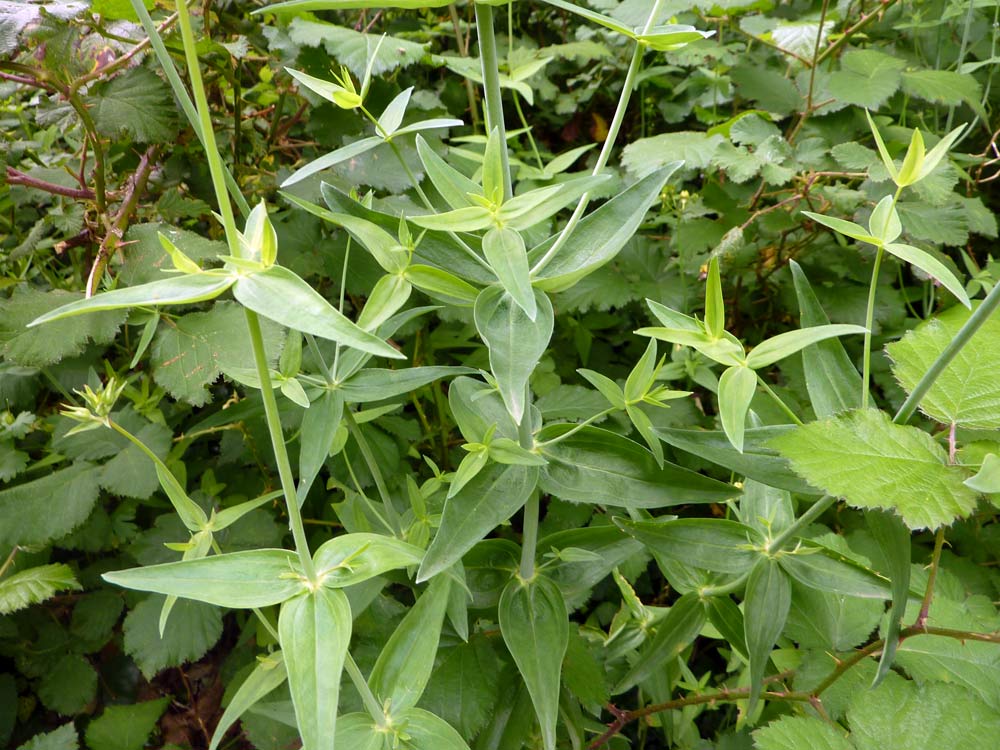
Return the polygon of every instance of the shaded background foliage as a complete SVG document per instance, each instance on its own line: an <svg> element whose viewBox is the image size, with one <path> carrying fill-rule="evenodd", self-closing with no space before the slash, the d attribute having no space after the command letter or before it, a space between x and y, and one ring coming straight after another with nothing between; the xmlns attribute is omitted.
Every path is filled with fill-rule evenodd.
<svg viewBox="0 0 1000 750"><path fill-rule="evenodd" d="M0 581L0 743L54 748L89 748L206 747L216 719L271 637L244 613L181 600L162 639L156 629L162 599L108 586L99 577L108 570L179 559L185 534L140 450L110 432L66 435L73 423L57 411L83 385L130 372L116 420L141 438L181 478L204 509L231 507L272 489L278 483L257 393L238 384L253 363L242 317L232 301L152 314L109 312L25 330L25 324L111 277L128 286L152 280L168 262L156 234L163 231L197 261L210 263L223 249L207 168L198 143L144 44L128 1L0 3L0 86L4 139L0 218L4 297L0 304L0 551L6 561ZM904 150L913 127L941 135L963 121L972 123L948 162L898 203L908 240L932 252L977 293L995 284L996 194L996 6L982 2L699 3L667 2L664 15L717 33L664 57L648 55L604 198L667 162L683 159L638 234L615 260L554 299L558 332L530 383L546 419L585 420L607 405L575 372L581 366L624 380L645 347L631 331L649 323L644 298L699 315L709 254L724 258L728 329L750 343L794 327L800 317L789 261L799 262L831 321L863 324L872 256L800 214L803 209L864 221L889 184L860 107L874 111L893 154ZM358 251L343 274L347 236L289 203L276 189L298 166L364 136L363 120L297 87L285 66L326 78L334 61L360 78L367 62L364 33L386 33L368 102L375 112L410 85L420 118L460 116L469 126L451 131L449 158L473 170L482 153L476 51L471 7L251 17L253 2L205 3L199 46L220 142L247 201L269 200L284 263L355 317L382 271ZM519 2L500 26L510 129L522 187L560 180L596 156L587 146L604 138L630 48L614 34L550 6ZM850 724L853 744L809 715L783 719L756 734L760 748L815 746L824 731L828 747L987 747L1000 719L997 649L918 636L900 645L899 668L874 697L853 698L872 677L874 662L863 662L823 697L828 717ZM681 572L632 545L572 591L573 623L564 669L565 710L592 730L650 628L676 598ZM423 705L446 719L479 748L536 743L529 701L488 610L466 641L448 624ZM445 384L435 382L383 404L367 405L362 428L397 495L417 491L426 501L425 527L431 535L444 498L439 473L454 471L463 455ZM795 587L785 635L771 660L804 690L835 666L833 654L861 647L879 627L884 605ZM999 539L992 506L984 505L948 532L931 613L943 627L995 633ZM891 261L881 271L875 320L874 390L879 403L895 409L905 397L880 349L950 303L932 282ZM645 747L752 747L738 703L712 711L692 704L629 726L624 734ZM681 660L613 700L631 707L669 699L675 685L746 686L736 646L703 633ZM310 537L318 543L362 513L357 489L374 485L355 443L344 440L304 502ZM423 214L402 169L382 146L293 186L291 194L320 203L320 179L342 189L372 188L376 207L390 213ZM408 323L394 337L414 365L488 365L470 317L449 309ZM657 428L714 427L718 368L691 350L673 348L661 377L696 396L647 413ZM352 651L366 672L413 600L410 589L396 580L358 617ZM295 741L285 687L244 716L228 747L279 748ZM843 508L824 517L814 537L886 573L861 514ZM224 551L282 546L287 521L278 505L264 505L215 537ZM592 507L548 500L540 537L609 521ZM767 376L772 387L802 416L811 416L803 368L795 357ZM302 343L275 324L264 328L271 365L281 370ZM600 2L590 5L631 26L644 22L649 2ZM731 474L703 457L667 446L671 460L723 480ZM916 534L912 585L922 591L933 535ZM962 431L970 455L996 445L995 428ZM29 596L3 589L11 575L38 570ZM180 55L169 6L156 8L171 54ZM520 536L516 520L478 554L504 556L503 540ZM784 421L771 402L759 396L752 405L766 425ZM287 438L300 430L301 411L282 412ZM580 155L549 173L552 157L577 148ZM600 425L623 435L633 427L615 415ZM422 170L411 139L402 148L411 170ZM344 690L343 711L360 709L358 698ZM860 341L843 340L853 360L860 360ZM573 544L553 539L553 559Z"/></svg>

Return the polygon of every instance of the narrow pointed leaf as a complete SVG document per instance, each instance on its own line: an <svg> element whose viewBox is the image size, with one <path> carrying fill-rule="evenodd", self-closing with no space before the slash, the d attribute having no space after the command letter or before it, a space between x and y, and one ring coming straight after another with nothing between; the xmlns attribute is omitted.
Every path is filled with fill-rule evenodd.
<svg viewBox="0 0 1000 750"><path fill-rule="evenodd" d="M351 636L352 614L346 595L341 591L321 587L285 602L280 610L278 628L298 728L305 750L334 750L339 690L342 670Z"/></svg>
<svg viewBox="0 0 1000 750"><path fill-rule="evenodd" d="M126 308L175 304L189 304L215 298L232 285L236 278L227 272L215 271L207 271L196 274L178 275L136 286L118 289L75 301L52 310L28 323L30 327L72 316L86 313Z"/></svg>
<svg viewBox="0 0 1000 750"><path fill-rule="evenodd" d="M897 185L904 186L912 184L919 179L925 152L924 141L919 128L915 128L912 134L910 143L896 178Z"/></svg>
<svg viewBox="0 0 1000 750"><path fill-rule="evenodd" d="M938 165L951 147L963 132L966 128L966 124L962 124L954 129L940 140L926 155L921 166L917 177L917 181L921 180L930 175Z"/></svg>
<svg viewBox="0 0 1000 750"><path fill-rule="evenodd" d="M405 272L406 279L414 286L432 298L451 304L463 306L469 306L473 305L479 293L479 289L449 272L422 264L409 265Z"/></svg>
<svg viewBox="0 0 1000 750"><path fill-rule="evenodd" d="M254 499L243 502L237 505L222 509L216 514L212 526L212 530L224 530L247 514L253 510L273 502L283 494L281 490L276 490Z"/></svg>
<svg viewBox="0 0 1000 750"><path fill-rule="evenodd" d="M498 219L506 225L519 230L526 230L549 219L561 210L576 201L584 194L598 187L609 179L609 174L576 178L550 186L539 188L517 196L504 203L498 214Z"/></svg>
<svg viewBox="0 0 1000 750"><path fill-rule="evenodd" d="M499 203L504 198L504 167L500 149L506 149L506 144L502 143L498 128L494 128L488 135L483 161L482 170L483 195L489 200Z"/></svg>
<svg viewBox="0 0 1000 750"><path fill-rule="evenodd" d="M899 634L902 618L905 612L909 592L911 569L911 537L909 531L899 518L890 513L882 511L868 511L865 515L866 526L877 544L888 566L886 572L891 580L892 603L878 670L872 684L873 688L883 681L891 670L899 643Z"/></svg>
<svg viewBox="0 0 1000 750"><path fill-rule="evenodd" d="M624 392L624 399L631 402L640 400L653 385L656 369L657 346L655 340L650 340L642 356L630 373L626 381Z"/></svg>
<svg viewBox="0 0 1000 750"><path fill-rule="evenodd" d="M430 147L422 137L418 136L416 140L417 151L429 180L452 209L457 209L472 206L472 202L468 197L469 193L482 195L482 187L448 164L435 152Z"/></svg>
<svg viewBox="0 0 1000 750"><path fill-rule="evenodd" d="M489 349L490 366L506 406L515 422L520 422L526 408L527 385L530 377L549 344L554 324L554 315L551 302L545 293L534 290L537 309L535 320L531 320L502 287L492 286L483 290L477 299L474 312L476 328Z"/></svg>
<svg viewBox="0 0 1000 750"><path fill-rule="evenodd" d="M846 596L884 600L891 597L891 585L889 580L841 554L819 545L804 542L797 552L779 557L779 563L788 575L803 585L817 590Z"/></svg>
<svg viewBox="0 0 1000 750"><path fill-rule="evenodd" d="M363 403L388 399L411 392L442 378L476 373L472 368L456 366L422 366L396 370L377 368L366 368L354 374L338 386L338 391L348 403Z"/></svg>
<svg viewBox="0 0 1000 750"><path fill-rule="evenodd" d="M371 533L356 532L334 537L320 546L314 556L316 570L324 587L341 588L360 583L390 571L418 565L423 557L423 550L397 538Z"/></svg>
<svg viewBox="0 0 1000 750"><path fill-rule="evenodd" d="M360 139L317 158L291 175L282 182L281 187L287 188L317 173L357 157L375 148L383 143L382 138L375 136Z"/></svg>
<svg viewBox="0 0 1000 750"><path fill-rule="evenodd" d="M721 338L725 327L725 315L724 300L722 292L718 256L710 260L706 284L705 313L705 324L708 334L714 338Z"/></svg>
<svg viewBox="0 0 1000 750"><path fill-rule="evenodd" d="M357 325L364 330L371 331L377 330L379 326L403 307L409 298L412 288L410 284L401 274L387 274L378 280L370 293L358 318Z"/></svg>
<svg viewBox="0 0 1000 750"><path fill-rule="evenodd" d="M754 548L763 546L761 535L753 529L737 522L724 519L685 518L669 521L630 521L615 518L615 523L627 533L645 545L654 553L694 567L717 572L741 574L746 572L760 556L759 550Z"/></svg>
<svg viewBox="0 0 1000 750"><path fill-rule="evenodd" d="M935 279L950 292L967 308L971 308L971 302L962 284L946 266L928 253L913 246L901 243L891 243L884 246L885 251L923 271Z"/></svg>
<svg viewBox="0 0 1000 750"><path fill-rule="evenodd" d="M613 406L619 409L624 409L625 405L625 396L623 390L612 380L606 376L598 372L580 367L577 372L600 392L608 401Z"/></svg>
<svg viewBox="0 0 1000 750"><path fill-rule="evenodd" d="M304 502L311 486L329 455L336 432L342 418L344 404L343 395L338 391L325 390L318 400L312 402L309 409L305 411L299 436L299 481L297 492L300 502Z"/></svg>
<svg viewBox="0 0 1000 750"><path fill-rule="evenodd" d="M408 747L414 750L469 750L468 746L459 733L451 725L431 712L418 708L410 708L402 713L401 722L404 731L408 738L406 742Z"/></svg>
<svg viewBox="0 0 1000 750"><path fill-rule="evenodd" d="M556 727L559 710L560 679L563 659L568 645L569 629L566 607L559 589L552 581L540 575L528 583L516 578L508 583L501 596L498 610L501 633L528 689L540 725L545 750L553 750L556 746Z"/></svg>
<svg viewBox="0 0 1000 750"><path fill-rule="evenodd" d="M873 211L869 221L869 229L874 236L880 239L882 243L889 243L895 241L902 232L902 225L895 207L892 195L887 195L878 203Z"/></svg>
<svg viewBox="0 0 1000 750"><path fill-rule="evenodd" d="M802 214L815 221L846 236L856 240L876 245L881 244L879 238L872 236L869 232L859 225L853 222L837 218L814 213L807 211L803 211Z"/></svg>
<svg viewBox="0 0 1000 750"><path fill-rule="evenodd" d="M800 329L779 334L759 344L747 356L747 366L754 369L760 369L800 351L806 347L827 339L850 334L864 334L867 330L861 326L849 324L831 324Z"/></svg>
<svg viewBox="0 0 1000 750"><path fill-rule="evenodd" d="M545 0L546 3L555 7L577 15L587 20L609 29L632 39L636 38L634 32L628 27L614 19L591 10L585 7L561 0Z"/></svg>
<svg viewBox="0 0 1000 750"><path fill-rule="evenodd" d="M422 695L432 672L445 613L448 605L451 581L445 574L434 578L407 613L382 649L369 678L370 687L385 708L389 716L396 717L403 711L414 706Z"/></svg>
<svg viewBox="0 0 1000 750"><path fill-rule="evenodd" d="M147 591L186 598L232 608L248 608L270 606L286 600L303 589L295 553L281 549L259 549L249 551L229 553L195 560L175 562L106 573L102 577L110 583L134 590Z"/></svg>
<svg viewBox="0 0 1000 750"><path fill-rule="evenodd" d="M752 714L762 690L762 683L772 648L784 629L791 602L791 585L788 577L776 560L764 557L755 564L748 579L744 601L744 626L750 666L750 695L747 713Z"/></svg>
<svg viewBox="0 0 1000 750"><path fill-rule="evenodd" d="M400 128L393 133L394 138L414 133L432 130L448 128L461 127L465 124L462 120L454 118L431 118L406 125Z"/></svg>
<svg viewBox="0 0 1000 750"><path fill-rule="evenodd" d="M890 156L876 124L871 116L870 112L866 111L866 116L884 166L893 180L896 181L898 177L898 173L893 160Z"/></svg>
<svg viewBox="0 0 1000 750"><path fill-rule="evenodd" d="M490 464L459 492L446 500L439 529L425 555L417 575L418 582L427 580L450 567L477 543L522 507L537 484L538 467Z"/></svg>
<svg viewBox="0 0 1000 750"><path fill-rule="evenodd" d="M213 733L209 750L217 750L227 731L246 711L279 686L288 678L281 651L268 655L260 660L252 672L242 683L230 700Z"/></svg>
<svg viewBox="0 0 1000 750"><path fill-rule="evenodd" d="M492 212L488 209L478 205L455 209L448 212L416 216L409 219L416 225L424 228L455 232L471 232L486 229L495 223Z"/></svg>
<svg viewBox="0 0 1000 750"><path fill-rule="evenodd" d="M645 680L678 657L697 637L706 621L706 612L699 596L695 591L684 595L673 604L667 614L659 623L655 634L649 643L643 647L636 662L615 688L614 693L620 693Z"/></svg>
<svg viewBox="0 0 1000 750"><path fill-rule="evenodd" d="M378 337L365 331L345 317L323 297L292 271L280 266L273 266L263 271L241 277L234 287L234 294L238 301L249 309L292 329L333 340L375 355L399 359L406 357Z"/></svg>
<svg viewBox="0 0 1000 750"><path fill-rule="evenodd" d="M537 307L534 293L531 284L530 273L524 240L519 232L508 227L498 228L494 227L484 235L482 247L485 258L496 274L502 286L532 322L536 319Z"/></svg>
<svg viewBox="0 0 1000 750"><path fill-rule="evenodd" d="M718 400L719 404L719 416L723 430L736 450L741 453L743 452L746 417L757 386L757 374L749 367L734 366L725 370L719 380Z"/></svg>
<svg viewBox="0 0 1000 750"><path fill-rule="evenodd" d="M386 135L391 135L398 129L401 124L411 97L414 88L411 86L399 93L386 107L378 119L378 124Z"/></svg>

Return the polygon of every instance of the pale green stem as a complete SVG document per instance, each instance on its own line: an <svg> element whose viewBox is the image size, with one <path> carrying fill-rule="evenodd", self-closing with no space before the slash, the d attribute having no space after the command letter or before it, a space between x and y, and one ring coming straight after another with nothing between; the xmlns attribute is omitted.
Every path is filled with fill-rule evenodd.
<svg viewBox="0 0 1000 750"><path fill-rule="evenodd" d="M905 424L915 412L920 402L938 378L958 354L969 342L978 330L989 318L1000 305L1000 284L997 284L970 316L950 342L929 367L899 409L893 421L898 424Z"/></svg>
<svg viewBox="0 0 1000 750"><path fill-rule="evenodd" d="M494 26L493 6L475 3L475 12L484 85L484 97L486 113L487 131L498 130L500 141L503 146L501 153L505 200L513 196L508 151L506 147L506 132L504 120L499 74L499 65Z"/></svg>
<svg viewBox="0 0 1000 750"><path fill-rule="evenodd" d="M532 134L532 128L527 121L520 103L520 95L514 90L512 97L517 114L522 125L525 129L526 134L535 159L539 169L544 171L544 165L535 141Z"/></svg>
<svg viewBox="0 0 1000 750"><path fill-rule="evenodd" d="M368 509L389 533L394 535L394 530L380 513L375 505L364 491L353 468L351 461L345 453L344 460L349 476L355 487L355 491L362 499Z"/></svg>
<svg viewBox="0 0 1000 750"><path fill-rule="evenodd" d="M755 372L759 384L772 399L795 424L801 426L803 423L791 409L759 374Z"/></svg>
<svg viewBox="0 0 1000 750"><path fill-rule="evenodd" d="M780 534L768 543L768 552L774 553L781 549L790 541L798 535L800 531L811 523L834 504L836 497L831 495L824 495L802 514L799 518Z"/></svg>
<svg viewBox="0 0 1000 750"><path fill-rule="evenodd" d="M868 406L870 381L871 348L872 330L874 319L874 309L878 277L884 250L881 246L877 248L868 295L864 340L862 379L861 408L865 410Z"/></svg>
<svg viewBox="0 0 1000 750"><path fill-rule="evenodd" d="M537 490L532 491L524 507L523 512L522 547L519 571L520 578L526 581L533 580L535 573L535 557L538 533L539 515L539 494Z"/></svg>
<svg viewBox="0 0 1000 750"><path fill-rule="evenodd" d="M345 670L360 696L369 714L379 727L384 727L386 718L383 710L356 663L348 651L345 657Z"/></svg>
<svg viewBox="0 0 1000 750"><path fill-rule="evenodd" d="M734 580L728 583L710 587L699 590L700 597L705 598L728 595L741 589L745 584L749 576L750 571L748 570Z"/></svg>
<svg viewBox="0 0 1000 750"><path fill-rule="evenodd" d="M644 45L636 43L617 106L605 140L592 173L595 176L601 173L607 164L616 141L632 94L635 88L635 80L640 68L645 49ZM589 191L581 197L572 215L552 246L531 270L531 276L537 276L564 246L585 212L590 199ZM641 33L648 33L661 9L664 0L656 0L648 18Z"/></svg>
<svg viewBox="0 0 1000 750"><path fill-rule="evenodd" d="M587 426L609 415L614 412L620 410L616 407L609 407L609 408L583 421L565 433L549 440L538 443L537 446L550 446L564 440Z"/></svg>
<svg viewBox="0 0 1000 750"><path fill-rule="evenodd" d="M367 440L358 425L353 413L350 408L345 408L344 417L351 435L357 444L364 460L374 480L394 535L401 536L401 525L398 513L393 504L386 484L378 463Z"/></svg>
<svg viewBox="0 0 1000 750"><path fill-rule="evenodd" d="M272 638L274 639L276 643L280 643L280 635L269 620L259 608L252 608L252 612L256 615L258 619Z"/></svg>

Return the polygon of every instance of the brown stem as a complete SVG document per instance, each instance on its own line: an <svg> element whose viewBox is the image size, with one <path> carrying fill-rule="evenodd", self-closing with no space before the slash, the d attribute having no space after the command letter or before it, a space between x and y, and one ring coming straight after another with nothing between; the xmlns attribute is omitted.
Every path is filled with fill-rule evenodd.
<svg viewBox="0 0 1000 750"><path fill-rule="evenodd" d="M81 189L69 188L36 178L9 166L6 169L6 178L8 183L12 185L18 185L33 189L38 189L53 194L81 200L93 200L95 196L94 192L88 188Z"/></svg>
<svg viewBox="0 0 1000 750"><path fill-rule="evenodd" d="M867 14L863 15L854 25L845 30L839 38L825 50L822 52L816 60L817 65L821 63L828 57L833 54L846 44L854 34L874 20L879 17L890 7L898 1L896 0L880 0L876 9Z"/></svg>
<svg viewBox="0 0 1000 750"><path fill-rule="evenodd" d="M922 629L926 624L933 597L937 572L939 567L941 554L944 542L944 526L938 529L936 535L929 575L925 592L920 611L914 626Z"/></svg>
<svg viewBox="0 0 1000 750"><path fill-rule="evenodd" d="M69 87L70 91L75 91L93 80L110 75L124 66L134 57L150 46L150 39L148 37L137 43L134 47L121 57L114 60L102 67L97 68L71 82ZM175 12L162 22L156 29L161 33L176 21L177 13Z"/></svg>

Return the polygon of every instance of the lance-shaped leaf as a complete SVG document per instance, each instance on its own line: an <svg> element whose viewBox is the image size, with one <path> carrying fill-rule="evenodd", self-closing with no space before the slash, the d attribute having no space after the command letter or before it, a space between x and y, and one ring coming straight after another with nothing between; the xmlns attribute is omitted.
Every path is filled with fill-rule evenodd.
<svg viewBox="0 0 1000 750"><path fill-rule="evenodd" d="M281 187L287 188L319 172L358 157L383 143L383 139L376 136L370 136L358 140L315 159L305 166L296 171L282 182Z"/></svg>
<svg viewBox="0 0 1000 750"><path fill-rule="evenodd" d="M265 270L240 277L234 287L234 295L239 302L249 309L290 328L331 340L356 348L374 355L400 359L405 357L383 340L359 327L344 316L306 282L289 269L279 266L273 266Z"/></svg>
<svg viewBox="0 0 1000 750"><path fill-rule="evenodd" d="M419 565L424 550L396 538L372 533L359 533L342 534L329 540L319 547L314 556L316 571L324 587L341 588L359 583L389 571Z"/></svg>
<svg viewBox="0 0 1000 750"><path fill-rule="evenodd" d="M614 523L649 548L655 554L695 567L716 572L742 574L747 572L760 557L764 541L759 532L738 522L722 519L687 518L668 521L632 521L616 518Z"/></svg>
<svg viewBox="0 0 1000 750"><path fill-rule="evenodd" d="M873 236L870 231L853 222L837 218L806 211L801 212L809 218L852 239L877 246L881 245L881 240L877 237Z"/></svg>
<svg viewBox="0 0 1000 750"><path fill-rule="evenodd" d="M317 400L313 401L303 415L302 424L299 436L299 481L297 492L300 503L304 501L312 484L329 455L335 436L343 415L344 402L343 395L338 391L325 390Z"/></svg>
<svg viewBox="0 0 1000 750"><path fill-rule="evenodd" d="M723 430L736 450L742 453L743 449L746 417L756 389L757 376L753 369L745 366L734 366L726 369L720 378L718 391L719 415Z"/></svg>
<svg viewBox="0 0 1000 750"><path fill-rule="evenodd" d="M811 483L857 507L890 509L895 511L911 529L939 527L970 513L976 506L976 494L962 483L963 477L959 468L949 465L946 452L929 434L917 428L893 424L882 411L870 409L851 412L836 418L808 424L771 441L771 445L788 458L796 471Z"/></svg>
<svg viewBox="0 0 1000 750"><path fill-rule="evenodd" d="M412 289L411 284L400 274L386 274L375 285L370 293L358 318L358 326L365 330L375 330L402 307L409 298Z"/></svg>
<svg viewBox="0 0 1000 750"><path fill-rule="evenodd" d="M440 575L433 580L404 617L382 649L369 678L369 685L389 716L394 719L403 711L414 706L422 695L432 672L445 613L448 605L451 582L447 575Z"/></svg>
<svg viewBox="0 0 1000 750"><path fill-rule="evenodd" d="M593 11L585 7L561 0L545 0L546 3L553 6L577 15L585 19L630 38L634 39L636 36L633 30L615 19Z"/></svg>
<svg viewBox="0 0 1000 750"><path fill-rule="evenodd" d="M553 750L556 746L556 726L558 718L560 683L562 663L568 645L569 629L566 607L558 587L544 576L538 575L528 583L516 577L508 583L501 596L498 611L501 633L528 689L541 728L544 750Z"/></svg>
<svg viewBox="0 0 1000 750"><path fill-rule="evenodd" d="M840 342L834 339L828 339L802 348L803 362L807 388L813 409L818 417L825 418L860 406L862 383L861 377ZM800 312L800 323L804 328L828 325L830 321L815 295L801 267L794 260L790 264Z"/></svg>
<svg viewBox="0 0 1000 750"><path fill-rule="evenodd" d="M406 745L414 750L468 750L468 746L457 731L449 724L438 716L423 709L413 707L402 712L400 719L401 732L406 738Z"/></svg>
<svg viewBox="0 0 1000 750"><path fill-rule="evenodd" d="M491 286L482 291L476 301L474 312L476 328L489 350L490 366L507 409L516 422L520 422L527 406L526 401L528 380L549 344L554 324L554 315L551 302L545 293L533 289L537 308L535 319L531 320L524 311L501 286Z"/></svg>
<svg viewBox="0 0 1000 750"><path fill-rule="evenodd" d="M424 557L417 575L417 582L427 580L448 568L456 562L478 542L522 507L537 484L539 468L531 466L491 464L479 473L459 492L445 501L440 526Z"/></svg>
<svg viewBox="0 0 1000 750"><path fill-rule="evenodd" d="M541 454L550 462L541 471L540 485L543 490L565 500L621 507L640 508L666 507L679 504L722 502L738 494L737 488L667 462L660 468L651 454L634 441L601 429L588 426L563 439L558 438L576 426L568 424L557 424L546 427L538 433L538 441L552 440L551 445L540 445Z"/></svg>
<svg viewBox="0 0 1000 750"><path fill-rule="evenodd" d="M641 224L650 206L658 197L666 181L682 162L676 162L667 165L627 188L586 216L579 222L570 239L543 269L536 274L535 283L537 287L549 292L556 292L568 289L578 281L613 259L633 236ZM556 234L528 252L533 265L552 248L560 235Z"/></svg>
<svg viewBox="0 0 1000 750"><path fill-rule="evenodd" d="M233 695L215 729L208 750L217 750L227 731L246 711L279 686L288 678L282 654L278 651L259 658L258 664Z"/></svg>
<svg viewBox="0 0 1000 750"><path fill-rule="evenodd" d="M610 175L595 175L576 178L553 185L535 189L517 196L505 202L498 212L497 219L505 225L520 230L526 230L552 217L558 212L603 183L610 179Z"/></svg>
<svg viewBox="0 0 1000 750"><path fill-rule="evenodd" d="M706 611L697 592L691 592L684 595L673 604L665 617L658 623L656 632L651 641L643 647L637 660L612 692L618 694L647 679L679 656L697 637L706 621Z"/></svg>
<svg viewBox="0 0 1000 750"><path fill-rule="evenodd" d="M817 590L854 597L877 599L887 599L891 597L891 585L889 580L851 559L835 551L818 544L803 540L796 552L778 557L779 563L786 573L801 584Z"/></svg>
<svg viewBox="0 0 1000 750"><path fill-rule="evenodd" d="M872 235L876 237L883 243L889 243L895 241L902 232L902 225L895 207L892 195L887 195L878 202L869 219L869 229Z"/></svg>
<svg viewBox="0 0 1000 750"><path fill-rule="evenodd" d="M410 218L415 225L428 229L432 229L450 232L471 232L486 229L495 223L493 212L483 206L475 205L436 214L421 215Z"/></svg>
<svg viewBox="0 0 1000 750"><path fill-rule="evenodd" d="M967 124L962 124L955 128L940 140L930 151L926 153L921 164L915 181L919 181L930 175L966 128Z"/></svg>
<svg viewBox="0 0 1000 750"><path fill-rule="evenodd" d="M535 296L531 284L530 273L524 240L518 230L507 227L500 228L494 227L487 232L483 238L483 252L486 259L496 274L502 286L530 320L535 321L537 309Z"/></svg>
<svg viewBox="0 0 1000 750"><path fill-rule="evenodd" d="M892 592L892 603L878 670L872 684L873 688L883 681L891 670L899 643L899 635L901 620L905 612L909 591L911 568L911 536L909 531L899 518L890 513L882 511L868 511L865 515L866 526L877 544L887 565L886 572L891 580Z"/></svg>
<svg viewBox="0 0 1000 750"><path fill-rule="evenodd" d="M227 271L214 270L191 274L179 275L132 287L118 289L75 301L52 310L29 323L29 327L79 314L118 309L175 304L190 304L215 298L232 285L236 277Z"/></svg>
<svg viewBox="0 0 1000 750"><path fill-rule="evenodd" d="M518 439L518 429L506 409L500 396L497 391L481 381L468 377L462 376L455 379L451 384L448 391L449 406L460 432L467 442L473 443L478 441L495 425L495 436L504 437L514 440Z"/></svg>
<svg viewBox="0 0 1000 750"><path fill-rule="evenodd" d="M850 334L864 334L867 330L862 326L847 324L832 324L811 327L782 333L768 339L757 346L747 355L747 366L754 369L762 368L800 351L806 347L824 340Z"/></svg>
<svg viewBox="0 0 1000 750"><path fill-rule="evenodd" d="M689 25L670 24L668 25L654 26L648 33L635 36L636 41L645 46L657 51L671 51L714 35L715 31L700 31Z"/></svg>
<svg viewBox="0 0 1000 750"><path fill-rule="evenodd" d="M447 163L432 149L421 136L417 136L416 141L417 151L429 179L440 194L452 209L470 207L474 203L468 198L469 194L482 196L482 188L476 183Z"/></svg>
<svg viewBox="0 0 1000 750"><path fill-rule="evenodd" d="M791 586L788 576L774 558L762 558L754 566L748 579L744 601L744 626L750 666L750 693L747 713L752 714L762 690L762 683L773 646L783 631L791 603Z"/></svg>
<svg viewBox="0 0 1000 750"><path fill-rule="evenodd" d="M808 495L818 495L823 493L799 477L791 467L788 460L782 456L777 449L769 447L770 441L774 438L797 429L790 425L746 429L744 433L743 453L737 451L722 431L685 430L670 428L654 429L655 434L670 445L750 478L777 488Z"/></svg>
<svg viewBox="0 0 1000 750"><path fill-rule="evenodd" d="M397 370L374 368L367 368L356 373L339 385L337 389L348 403L361 403L384 400L403 394L407 394L419 388L444 377L475 373L472 368L456 366L424 366Z"/></svg>
<svg viewBox="0 0 1000 750"><path fill-rule="evenodd" d="M913 246L902 243L889 243L884 246L885 251L923 271L937 281L956 297L966 308L971 308L971 302L962 284L946 266L928 253Z"/></svg>
<svg viewBox="0 0 1000 750"><path fill-rule="evenodd" d="M411 97L413 90L412 86L405 89L396 96L385 108L378 118L378 124L382 131L387 135L391 135L398 129L401 124Z"/></svg>
<svg viewBox="0 0 1000 750"><path fill-rule="evenodd" d="M454 275L446 271L422 264L413 264L408 267L404 273L405 277L412 285L432 298L451 304L462 306L468 306L473 305L479 292L477 288Z"/></svg>
<svg viewBox="0 0 1000 750"><path fill-rule="evenodd" d="M303 590L303 584L296 555L288 550L278 549L260 549L105 573L102 577L110 583L134 590L147 591L191 599L230 608L249 608L269 606L283 602Z"/></svg>
<svg viewBox="0 0 1000 750"><path fill-rule="evenodd" d="M985 456L980 469L974 476L963 481L966 486L978 492L985 494L991 494L1000 493L1000 456L990 453Z"/></svg>
<svg viewBox="0 0 1000 750"><path fill-rule="evenodd" d="M879 153L883 163L890 176L895 183L898 179L898 173L894 161L890 155L877 126L874 121L869 111L866 108L866 116L876 144Z"/></svg>
<svg viewBox="0 0 1000 750"><path fill-rule="evenodd" d="M297 725L304 747L308 750L334 750L339 690L342 670L351 636L352 616L347 597L342 591L320 587L285 602L281 607L278 628Z"/></svg>
<svg viewBox="0 0 1000 750"><path fill-rule="evenodd" d="M705 598L704 604L709 622L713 625L725 641L744 657L748 659L748 651L745 636L745 627L743 615L740 609L728 595Z"/></svg>
<svg viewBox="0 0 1000 750"><path fill-rule="evenodd" d="M721 281L718 257L714 256L710 261L706 282L705 313L705 324L708 334L714 338L720 338L725 328L725 316L724 299L721 286Z"/></svg>

